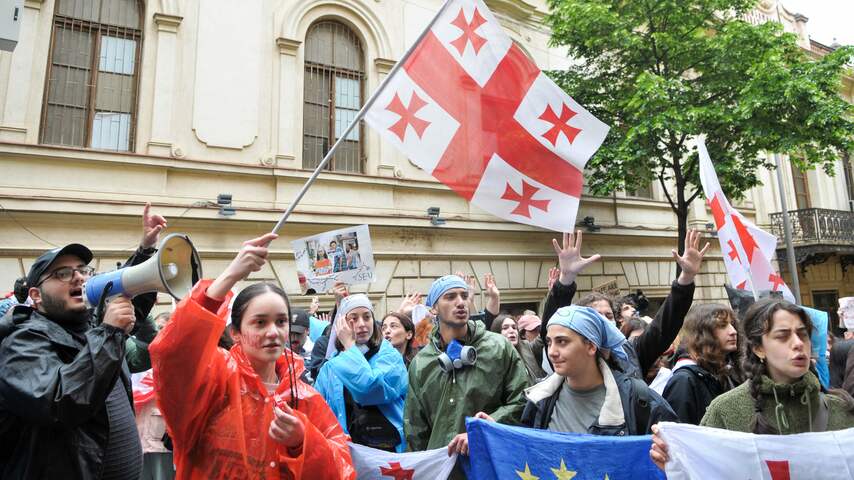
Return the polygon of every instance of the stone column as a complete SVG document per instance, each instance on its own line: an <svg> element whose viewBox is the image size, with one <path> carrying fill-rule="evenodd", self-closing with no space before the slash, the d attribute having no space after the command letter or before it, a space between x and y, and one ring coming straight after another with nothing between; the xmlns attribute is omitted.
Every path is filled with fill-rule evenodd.
<svg viewBox="0 0 854 480"><path fill-rule="evenodd" d="M154 20L158 30L156 44L157 46L154 83L152 91L151 135L148 144L148 154L172 156L175 141L173 123L176 69L177 32L183 18L179 16L158 13L154 13Z"/></svg>
<svg viewBox="0 0 854 480"><path fill-rule="evenodd" d="M376 171L379 176L398 177L402 177L402 171L396 163L395 155L400 159L400 154L388 144L384 144L378 134L369 128L369 133L368 137L371 144L369 146L375 149L380 154L368 157L368 163L373 158L377 158ZM377 74L377 88L384 81L389 73L396 63L394 60L379 58L374 59L375 70ZM371 165L366 165L366 171L370 171Z"/></svg>
<svg viewBox="0 0 854 480"><path fill-rule="evenodd" d="M298 119L302 117L302 106L298 104L298 100L302 98L301 90L303 74L297 71L297 55L302 41L280 37L276 41L280 54L279 61L278 122L277 128L272 129L277 140L276 149L276 158L279 166L285 166L298 167L296 160L302 132L299 125Z"/></svg>

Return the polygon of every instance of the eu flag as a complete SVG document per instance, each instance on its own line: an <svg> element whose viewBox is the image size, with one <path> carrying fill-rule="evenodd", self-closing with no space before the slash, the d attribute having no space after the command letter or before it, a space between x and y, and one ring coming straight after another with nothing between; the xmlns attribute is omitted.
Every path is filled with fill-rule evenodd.
<svg viewBox="0 0 854 480"><path fill-rule="evenodd" d="M583 434L561 433L518 427L514 427L472 418L466 420L470 453L470 478L482 480L579 480L666 479L665 474L650 461L651 436L636 436L620 437Z"/></svg>

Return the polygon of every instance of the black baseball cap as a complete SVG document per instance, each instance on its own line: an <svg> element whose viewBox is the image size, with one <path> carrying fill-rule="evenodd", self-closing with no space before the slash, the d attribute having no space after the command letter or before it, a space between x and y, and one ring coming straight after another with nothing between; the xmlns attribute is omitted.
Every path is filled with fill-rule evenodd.
<svg viewBox="0 0 854 480"><path fill-rule="evenodd" d="M295 309L292 313L292 321L290 327L290 331L293 333L304 333L310 329L310 323L309 316L306 310L300 309Z"/></svg>
<svg viewBox="0 0 854 480"><path fill-rule="evenodd" d="M86 247L79 244L70 244L63 247L50 250L38 257L32 265L27 276L27 285L30 287L35 287L39 281L40 277L48 270L55 259L62 255L73 255L79 258L86 264L92 261L94 254Z"/></svg>

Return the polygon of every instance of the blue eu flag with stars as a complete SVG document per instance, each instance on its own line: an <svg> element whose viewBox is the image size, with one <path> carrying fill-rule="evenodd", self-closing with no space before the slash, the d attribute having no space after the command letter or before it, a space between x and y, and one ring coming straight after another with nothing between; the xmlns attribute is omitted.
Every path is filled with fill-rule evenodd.
<svg viewBox="0 0 854 480"><path fill-rule="evenodd" d="M520 427L516 427L470 418L466 422L470 454L469 478L484 480L618 480L626 479L645 480L664 480L666 475L650 461L651 436L598 436L586 434L561 433Z"/></svg>

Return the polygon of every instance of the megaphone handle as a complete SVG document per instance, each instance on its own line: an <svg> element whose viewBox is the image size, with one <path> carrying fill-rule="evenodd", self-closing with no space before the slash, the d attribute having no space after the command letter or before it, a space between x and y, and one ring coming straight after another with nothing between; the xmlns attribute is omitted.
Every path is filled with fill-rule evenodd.
<svg viewBox="0 0 854 480"><path fill-rule="evenodd" d="M95 309L97 319L99 324L103 322L103 316L108 294L113 286L113 282L109 280L105 285L101 296L100 297L96 311Z"/></svg>

